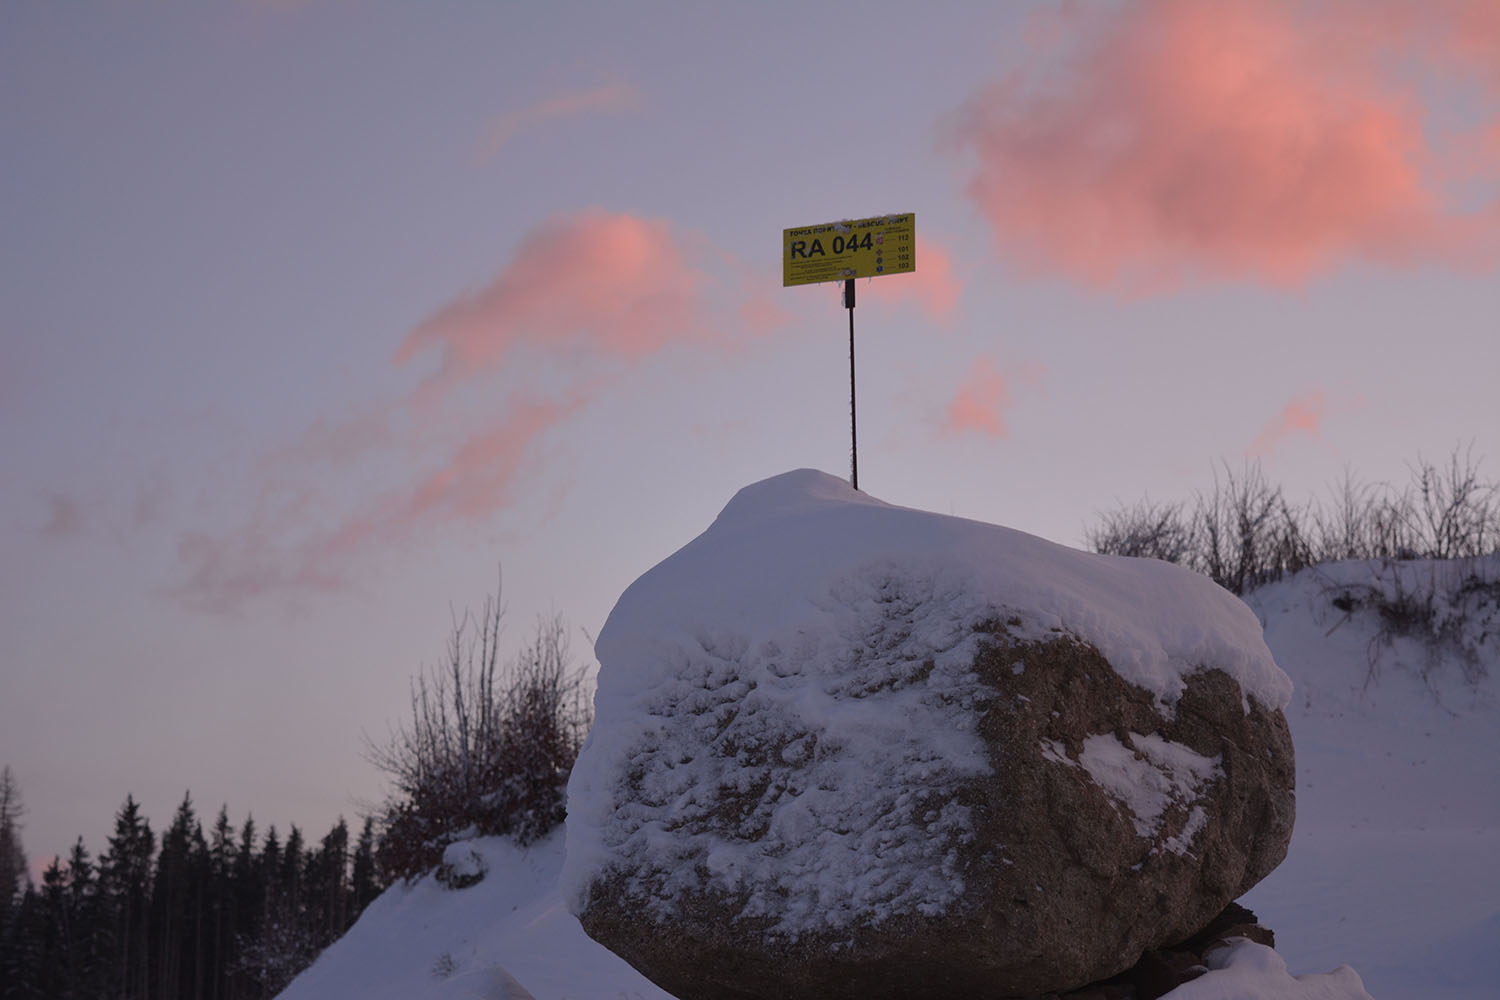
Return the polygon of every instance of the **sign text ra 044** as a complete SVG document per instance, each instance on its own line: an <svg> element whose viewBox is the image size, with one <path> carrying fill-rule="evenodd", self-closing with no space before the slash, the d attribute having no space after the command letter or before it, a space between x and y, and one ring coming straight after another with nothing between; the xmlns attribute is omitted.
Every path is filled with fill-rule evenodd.
<svg viewBox="0 0 1500 1000"><path fill-rule="evenodd" d="M910 272L915 270L914 213L907 213L787 229L783 230L783 285L788 286Z"/></svg>

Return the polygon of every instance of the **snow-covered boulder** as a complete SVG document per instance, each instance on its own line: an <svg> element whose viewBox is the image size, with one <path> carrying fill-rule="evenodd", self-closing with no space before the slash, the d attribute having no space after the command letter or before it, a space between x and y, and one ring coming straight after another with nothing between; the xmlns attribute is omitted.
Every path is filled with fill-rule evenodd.
<svg viewBox="0 0 1500 1000"><path fill-rule="evenodd" d="M1072 988L1129 968L1143 951L1187 938L1281 862L1293 820L1293 756L1282 710L1291 692L1247 606L1203 577L1164 563L1089 555L993 525L889 506L824 473L800 470L740 490L708 530L626 589L600 635L596 724L570 780L564 896L588 933L680 999L749 997L1005 997Z"/></svg>

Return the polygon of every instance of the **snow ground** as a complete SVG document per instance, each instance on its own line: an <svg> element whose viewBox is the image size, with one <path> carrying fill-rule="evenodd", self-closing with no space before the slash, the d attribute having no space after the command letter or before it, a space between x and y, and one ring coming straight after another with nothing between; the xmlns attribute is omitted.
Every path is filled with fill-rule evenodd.
<svg viewBox="0 0 1500 1000"><path fill-rule="evenodd" d="M1500 614L1469 622L1487 636L1483 650L1490 675L1472 686L1452 657L1430 663L1425 647L1403 639L1388 647L1376 640L1377 620L1369 611L1347 616L1327 603L1328 584L1373 578L1380 567L1356 563L1316 569L1252 594L1248 602L1265 624L1267 642L1298 688L1286 711L1298 757L1298 817L1288 859L1243 900L1277 933L1277 951L1293 969L1325 969L1344 962L1356 968L1377 1000L1492 1000L1500 996L1500 676ZM1500 580L1500 560L1491 559L1482 571Z"/></svg>
<svg viewBox="0 0 1500 1000"><path fill-rule="evenodd" d="M1500 682L1500 616L1486 628L1489 677L1472 686L1454 663L1429 664L1421 647L1398 641L1389 651L1375 642L1376 620L1367 612L1347 617L1327 605L1326 584L1339 574L1371 575L1373 568L1355 564L1303 575L1253 594L1248 602L1264 624L1267 643L1297 686L1287 712L1298 752L1299 816L1288 860L1243 900L1277 933L1276 951L1246 944L1219 955L1216 970L1171 994L1171 1000L1347 999L1360 997L1359 982L1376 1000L1492 1000L1500 995ZM391 889L366 911L357 925L282 994L284 1000L399 1000L480 997L503 1000L507 995L494 969L503 967L538 1000L670 1000L667 995L586 936L565 909L558 888L564 841L560 833L525 851L499 839L473 842L490 869L482 883L463 890L446 890L430 878ZM1371 651L1382 653L1371 678Z"/></svg>
<svg viewBox="0 0 1500 1000"><path fill-rule="evenodd" d="M282 1000L508 1000L489 986L491 969L504 968L538 1000L671 1000L668 996L616 956L591 940L564 907L556 886L563 858L563 835L560 831L525 850L504 839L492 838L469 842L489 868L483 881L466 889L448 890L429 875L411 885L395 885L369 906L356 925L281 994Z"/></svg>

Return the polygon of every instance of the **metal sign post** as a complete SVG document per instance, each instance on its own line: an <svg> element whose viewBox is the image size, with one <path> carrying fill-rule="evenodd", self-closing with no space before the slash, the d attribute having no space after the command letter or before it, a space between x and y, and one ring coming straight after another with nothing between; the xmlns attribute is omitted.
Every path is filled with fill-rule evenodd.
<svg viewBox="0 0 1500 1000"><path fill-rule="evenodd" d="M914 213L907 213L783 230L783 286L843 280L844 284L843 304L849 311L851 447L851 487L858 489L856 398L854 334L855 278L914 272L915 268Z"/></svg>
<svg viewBox="0 0 1500 1000"><path fill-rule="evenodd" d="M854 322L855 294L855 279L847 278L844 285L844 304L848 311L849 319L850 392L851 428L851 487L858 491L857 436Z"/></svg>

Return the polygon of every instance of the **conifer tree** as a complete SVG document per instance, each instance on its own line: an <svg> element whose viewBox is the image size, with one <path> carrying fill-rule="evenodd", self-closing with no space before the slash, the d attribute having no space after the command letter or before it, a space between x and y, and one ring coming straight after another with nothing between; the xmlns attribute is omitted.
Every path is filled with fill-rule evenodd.
<svg viewBox="0 0 1500 1000"><path fill-rule="evenodd" d="M150 956L148 928L152 867L155 850L155 836L132 796L127 796L126 802L117 815L114 835L109 838L109 847L100 864L100 888L107 922L111 930L110 964L113 970L111 978L121 1000L145 1000L154 996L150 975Z"/></svg>
<svg viewBox="0 0 1500 1000"><path fill-rule="evenodd" d="M59 859L55 855L43 874L42 885L38 894L39 904L32 944L35 966L32 977L32 988L38 997L62 997L71 992L72 970L69 961L70 922L67 903L66 878Z"/></svg>
<svg viewBox="0 0 1500 1000"><path fill-rule="evenodd" d="M25 889L28 867L20 836L20 821L25 812L20 790L11 768L7 764L0 772L0 928L17 895Z"/></svg>
<svg viewBox="0 0 1500 1000"><path fill-rule="evenodd" d="M343 934L380 889L376 879L374 824L368 819L351 853L348 825L341 817L313 849L307 847L300 829L292 825L284 844L271 827L258 852L254 820L247 817L237 836L223 805L207 838L194 812L190 794L185 796L170 824L158 839L131 795L118 813L108 848L95 865L80 837L65 862L55 857L38 886L30 886L3 909L12 918L0 930L0 998L87 1000L264 1000L277 994L327 946Z"/></svg>
<svg viewBox="0 0 1500 1000"><path fill-rule="evenodd" d="M281 863L275 877L276 885L277 918L279 923L288 928L296 928L300 926L304 902L303 894L304 838L299 828L293 823L282 851Z"/></svg>
<svg viewBox="0 0 1500 1000"><path fill-rule="evenodd" d="M72 995L80 998L105 996L109 991L105 958L108 952L108 930L104 922L96 871L83 840L80 836L70 853L67 869L68 907L70 922L70 959L73 970Z"/></svg>
<svg viewBox="0 0 1500 1000"><path fill-rule="evenodd" d="M190 797L186 794L171 824L163 833L152 886L150 910L150 927L155 975L155 996L161 1000L177 1000L183 975L184 959L183 946L189 935L187 929L190 893L189 855L191 832L195 819Z"/></svg>
<svg viewBox="0 0 1500 1000"><path fill-rule="evenodd" d="M258 863L258 875L266 889L265 907L268 912L272 904L270 897L282 864L282 852L279 835L274 824L269 827L264 839Z"/></svg>
<svg viewBox="0 0 1500 1000"><path fill-rule="evenodd" d="M237 927L237 916L235 874L238 861L233 828L230 823L226 803L217 815L210 837L208 851L208 870L206 930L207 937L206 958L208 971L203 996L208 1000L223 1000L227 995L227 971L233 958L233 944Z"/></svg>
<svg viewBox="0 0 1500 1000"><path fill-rule="evenodd" d="M310 935L320 949L335 941L346 929L349 920L348 847L348 830L346 822L340 817L333 828L322 840L318 849L310 854L307 862L305 887L307 919L305 925Z"/></svg>
<svg viewBox="0 0 1500 1000"><path fill-rule="evenodd" d="M366 816L353 855L351 882L351 923L380 892L383 888L379 880L375 855L374 817Z"/></svg>
<svg viewBox="0 0 1500 1000"><path fill-rule="evenodd" d="M257 851L256 827L252 816L248 816L240 830L233 871L233 932L229 942L230 953L224 964L226 1000L258 996L258 989L249 978L243 958L244 950L260 938L264 924L266 886L261 858Z"/></svg>
<svg viewBox="0 0 1500 1000"><path fill-rule="evenodd" d="M44 996L47 985L44 979L45 942L47 934L46 917L42 898L33 885L28 884L16 905L5 938L4 947L0 949L0 995L9 1000L30 1000L35 997Z"/></svg>

